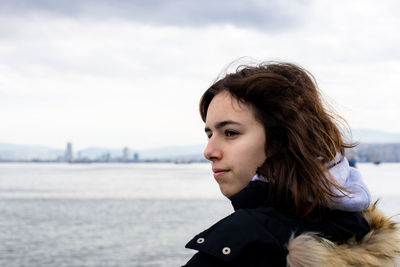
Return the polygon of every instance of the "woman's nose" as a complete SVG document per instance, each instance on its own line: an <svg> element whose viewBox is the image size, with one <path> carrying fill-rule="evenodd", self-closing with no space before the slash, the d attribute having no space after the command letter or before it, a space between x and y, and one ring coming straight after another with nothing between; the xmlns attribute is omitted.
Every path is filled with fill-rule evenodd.
<svg viewBox="0 0 400 267"><path fill-rule="evenodd" d="M211 138L210 138L206 147L204 151L204 157L209 160L213 162L222 158L222 152L220 147L215 139Z"/></svg>

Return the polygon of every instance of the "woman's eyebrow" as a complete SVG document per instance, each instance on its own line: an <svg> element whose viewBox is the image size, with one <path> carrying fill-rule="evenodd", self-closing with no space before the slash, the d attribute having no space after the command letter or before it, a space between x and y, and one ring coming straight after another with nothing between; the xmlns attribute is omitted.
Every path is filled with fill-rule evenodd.
<svg viewBox="0 0 400 267"><path fill-rule="evenodd" d="M225 120L227 121L222 121L216 124L215 127L217 130L227 125L231 125L232 124L237 125L241 125L241 123L230 120ZM211 132L211 129L207 127L205 129L206 134L207 132Z"/></svg>

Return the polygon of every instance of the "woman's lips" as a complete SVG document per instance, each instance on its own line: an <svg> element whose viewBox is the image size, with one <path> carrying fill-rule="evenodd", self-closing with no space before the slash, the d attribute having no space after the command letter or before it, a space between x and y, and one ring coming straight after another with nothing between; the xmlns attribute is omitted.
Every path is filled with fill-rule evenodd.
<svg viewBox="0 0 400 267"><path fill-rule="evenodd" d="M229 171L230 170L218 170L214 171L214 178L217 179Z"/></svg>

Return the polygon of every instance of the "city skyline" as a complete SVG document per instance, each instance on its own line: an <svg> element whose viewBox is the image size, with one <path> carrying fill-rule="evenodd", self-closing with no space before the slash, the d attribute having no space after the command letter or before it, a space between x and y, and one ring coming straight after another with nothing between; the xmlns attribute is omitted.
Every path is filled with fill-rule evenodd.
<svg viewBox="0 0 400 267"><path fill-rule="evenodd" d="M150 150L132 150L128 147L124 147L119 149L95 148L90 148L84 149L74 152L72 143L68 142L64 150L41 147L31 147L7 144L5 149L5 144L0 143L0 162L35 162L96 163L172 163L170 162L179 163L208 162L208 160L203 156L203 152L205 145L199 145L175 147L161 148ZM400 134L395 141L393 138L391 142L373 142L359 143L356 147L352 148L346 149L345 154L354 164L358 161L363 162L372 162L376 164L383 162L400 162Z"/></svg>
<svg viewBox="0 0 400 267"><path fill-rule="evenodd" d="M398 78L400 73L400 37L396 34L400 20L397 14L400 9L400 4L393 0L375 1L371 0L335 2L329 1L247 1L245 6L241 1L218 2L212 1L150 1L145 3L136 1L78 1L19 0L15 1L0 1L0 85L0 124L2 128L0 142L32 145L39 144L62 148L68 140L78 149L92 146L145 148L205 143L204 125L198 113L198 103L202 93L232 61L245 56L240 62L259 60L282 60L300 64L314 75L326 99L349 123L352 129L371 129L400 134L400 124L396 123L400 117L400 94Z"/></svg>

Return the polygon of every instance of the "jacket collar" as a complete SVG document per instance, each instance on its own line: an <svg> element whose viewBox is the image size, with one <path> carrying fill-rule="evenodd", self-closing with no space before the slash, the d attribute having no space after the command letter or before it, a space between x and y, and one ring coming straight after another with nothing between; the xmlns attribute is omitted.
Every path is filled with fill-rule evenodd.
<svg viewBox="0 0 400 267"><path fill-rule="evenodd" d="M257 208L268 203L268 184L261 181L256 180L250 182L246 187L234 195L229 198L233 207L235 211L241 209Z"/></svg>

